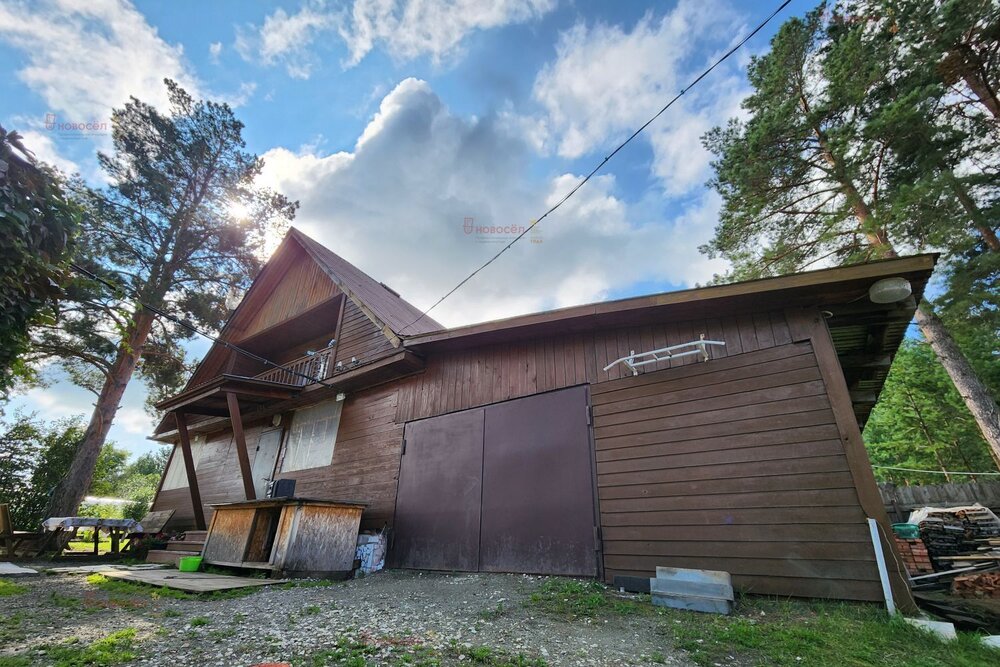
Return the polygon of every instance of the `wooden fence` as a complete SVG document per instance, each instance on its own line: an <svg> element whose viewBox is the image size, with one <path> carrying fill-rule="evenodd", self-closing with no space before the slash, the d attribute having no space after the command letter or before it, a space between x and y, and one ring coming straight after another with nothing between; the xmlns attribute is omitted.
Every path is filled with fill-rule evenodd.
<svg viewBox="0 0 1000 667"><path fill-rule="evenodd" d="M1000 482L990 482L960 483L918 486L897 486L891 483L880 483L879 488L882 499L890 518L894 522L905 522L911 510L924 506L941 507L968 505L978 503L1000 514Z"/></svg>

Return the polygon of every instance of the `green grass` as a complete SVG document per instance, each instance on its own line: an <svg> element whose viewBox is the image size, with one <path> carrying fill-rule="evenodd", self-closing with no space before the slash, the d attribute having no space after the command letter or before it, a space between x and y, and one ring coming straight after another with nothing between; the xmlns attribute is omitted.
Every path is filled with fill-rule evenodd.
<svg viewBox="0 0 1000 667"><path fill-rule="evenodd" d="M617 597L604 585L597 581L553 578L545 581L529 598L528 605L555 616L570 618L582 617L589 618L618 615L630 615L656 613L647 600L642 602Z"/></svg>
<svg viewBox="0 0 1000 667"><path fill-rule="evenodd" d="M137 631L133 628L127 628L113 633L88 645L83 645L77 640L73 640L46 648L48 658L54 661L54 667L105 667L129 662L137 657L135 639Z"/></svg>
<svg viewBox="0 0 1000 667"><path fill-rule="evenodd" d="M340 584L341 582L332 580L322 579L302 579L300 580L290 581L280 586L281 589L309 588L326 587L331 587Z"/></svg>
<svg viewBox="0 0 1000 667"><path fill-rule="evenodd" d="M0 579L0 597L19 595L27 592L28 588L27 586L4 579Z"/></svg>
<svg viewBox="0 0 1000 667"><path fill-rule="evenodd" d="M467 648L454 644L442 651L419 644L415 644L408 638L383 638L378 640L366 641L345 637L340 637L334 647L316 653L294 664L304 667L368 667L374 665L387 665L393 667L439 667L445 658L451 658L450 665L457 659L464 664L479 665L486 667L546 667L547 663L539 658L531 658L521 654L513 654L503 650L484 646Z"/></svg>
<svg viewBox="0 0 1000 667"><path fill-rule="evenodd" d="M0 667L31 667L32 661L28 656L20 655L15 656L0 656Z"/></svg>
<svg viewBox="0 0 1000 667"><path fill-rule="evenodd" d="M207 593L192 593L164 587L160 587L110 578L100 574L92 574L87 577L87 582L108 593L135 596L150 597L154 599L164 598L182 600L209 600L232 599L247 597L257 591L260 587L251 587L218 591Z"/></svg>
<svg viewBox="0 0 1000 667"><path fill-rule="evenodd" d="M307 605L302 611L302 616L318 615L321 611L321 607L318 605Z"/></svg>
<svg viewBox="0 0 1000 667"><path fill-rule="evenodd" d="M189 624L193 627L199 627L204 626L210 624L210 620L206 617L202 616L197 616L190 619Z"/></svg>
<svg viewBox="0 0 1000 667"><path fill-rule="evenodd" d="M672 610L663 610L662 632L673 639L675 646L688 652L693 662L708 667L718 664L785 666L810 665L856 667L976 667L1000 663L1000 651L984 647L974 635L962 633L957 641L946 643L897 619L890 619L880 607L874 605L828 602L795 602L762 598L743 598L733 616L722 616Z"/></svg>

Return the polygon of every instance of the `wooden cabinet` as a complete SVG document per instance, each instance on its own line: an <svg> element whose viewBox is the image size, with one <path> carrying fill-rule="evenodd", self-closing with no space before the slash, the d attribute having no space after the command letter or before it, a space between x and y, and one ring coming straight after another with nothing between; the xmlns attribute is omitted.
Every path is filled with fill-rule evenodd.
<svg viewBox="0 0 1000 667"><path fill-rule="evenodd" d="M352 570L363 505L359 503L291 498L278 498L213 505L214 512L203 551L204 563L224 566L268 570L279 576L344 577Z"/></svg>

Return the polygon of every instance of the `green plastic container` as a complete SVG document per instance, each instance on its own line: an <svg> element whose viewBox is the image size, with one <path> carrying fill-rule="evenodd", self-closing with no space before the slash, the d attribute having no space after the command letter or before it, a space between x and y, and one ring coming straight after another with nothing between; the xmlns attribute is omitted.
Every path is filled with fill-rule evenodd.
<svg viewBox="0 0 1000 667"><path fill-rule="evenodd" d="M202 556L187 556L179 559L178 566L179 571L184 572L197 572L200 568L202 561Z"/></svg>
<svg viewBox="0 0 1000 667"><path fill-rule="evenodd" d="M920 537L919 532L919 525L908 523L896 523L891 525L896 535L904 539L916 539Z"/></svg>

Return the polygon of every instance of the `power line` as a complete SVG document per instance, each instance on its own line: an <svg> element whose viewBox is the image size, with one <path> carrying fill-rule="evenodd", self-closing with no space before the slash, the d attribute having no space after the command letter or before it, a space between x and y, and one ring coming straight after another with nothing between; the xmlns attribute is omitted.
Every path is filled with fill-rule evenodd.
<svg viewBox="0 0 1000 667"><path fill-rule="evenodd" d="M557 209L570 198L598 172L612 158L642 132L687 92L727 59L760 31L792 1L784 0L768 17L691 82L649 119L620 144L571 189L567 194L535 220L497 253L467 276L415 319L400 330L400 335L423 318L432 310L449 297L480 272L491 264L528 233L536 225Z"/></svg>
<svg viewBox="0 0 1000 667"><path fill-rule="evenodd" d="M950 471L928 470L878 465L872 464L873 468L901 471L913 472L929 474L950 475L990 476L1000 475L1000 472L981 472L959 471Z"/></svg>
<svg viewBox="0 0 1000 667"><path fill-rule="evenodd" d="M130 293L132 298L145 309L217 344L269 366L325 386L333 386L322 379L305 374L270 360L201 330L189 323L143 301L134 289L115 284L74 263L70 263L70 267L78 273L98 282L112 290L119 292Z"/></svg>

